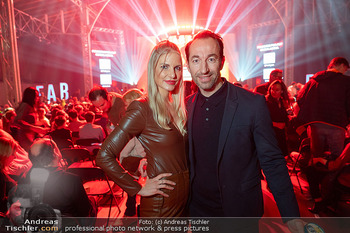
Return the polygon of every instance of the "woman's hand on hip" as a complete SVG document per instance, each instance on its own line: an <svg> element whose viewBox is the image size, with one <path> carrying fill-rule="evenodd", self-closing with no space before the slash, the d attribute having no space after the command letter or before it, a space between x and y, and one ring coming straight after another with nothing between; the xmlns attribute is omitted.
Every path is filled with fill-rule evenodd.
<svg viewBox="0 0 350 233"><path fill-rule="evenodd" d="M169 197L170 196L161 190L161 189L165 189L172 190L175 188L172 186L176 185L176 183L172 181L164 179L167 177L171 176L173 174L169 173L163 173L151 179L147 177L146 181L144 185L138 193L139 195L144 196L151 196L157 194L159 194L165 197Z"/></svg>

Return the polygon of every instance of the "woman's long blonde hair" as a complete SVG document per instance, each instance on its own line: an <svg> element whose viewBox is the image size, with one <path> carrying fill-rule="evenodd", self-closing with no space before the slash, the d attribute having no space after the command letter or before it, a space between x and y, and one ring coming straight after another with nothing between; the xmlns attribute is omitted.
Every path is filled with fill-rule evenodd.
<svg viewBox="0 0 350 233"><path fill-rule="evenodd" d="M155 82L155 70L161 56L163 55L167 55L171 52L177 52L181 57L181 53L178 47L173 43L169 41L161 41L153 49L149 59L148 66L148 97L153 116L155 120L162 128L166 129L170 129L169 124L172 123L178 128L183 136L186 132L185 126L187 118L184 100L184 93L183 76L179 81L179 83L175 90L170 93L169 100L164 100L159 93L159 88ZM171 114L169 110L169 105L173 107L173 110L176 115L175 119Z"/></svg>

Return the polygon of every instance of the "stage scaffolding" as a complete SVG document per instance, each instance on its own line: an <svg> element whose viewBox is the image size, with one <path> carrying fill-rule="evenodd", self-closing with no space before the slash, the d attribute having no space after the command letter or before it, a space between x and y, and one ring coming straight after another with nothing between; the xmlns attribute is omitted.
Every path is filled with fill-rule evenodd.
<svg viewBox="0 0 350 233"><path fill-rule="evenodd" d="M90 5L86 4L86 1L76 0L71 0L71 5L58 13L50 15L46 14L41 18L37 18L25 12L15 9L13 0L0 0L1 12L0 16L1 24L0 23L1 57L2 75L5 88L5 98L7 103L13 106L20 102L22 93L19 66L17 46L17 38L26 34L30 34L36 37L41 41L46 41L53 44L58 37L63 35L68 36L73 35L77 35L81 37L82 54L84 78L84 88L83 93L87 93L92 87L91 54L91 41L90 36L92 31L104 33L117 34L118 36L123 35L120 31L107 28L94 27L96 21L105 7L106 7L110 0L89 1ZM80 24L76 25L75 19L80 18ZM3 99L0 104L6 104Z"/></svg>
<svg viewBox="0 0 350 233"><path fill-rule="evenodd" d="M17 38L25 34L31 34L42 40L53 42L57 36L79 35L83 39L81 40L84 77L84 93L87 93L92 87L91 54L91 32L94 31L116 34L120 41L124 40L122 31L108 28L98 28L94 26L101 13L111 0L92 0L88 1L78 0L70 0L70 4L66 5L62 10L49 14L45 14L39 18L22 11L15 8L16 5L21 5L30 4L33 8L37 7L39 11L41 6L34 6L39 1L17 0L0 0L0 40L1 44L0 48L1 56L0 60L4 85L5 98L10 105L15 105L20 101L22 92L19 66L18 61ZM294 73L293 69L294 65L294 40L293 27L302 25L296 25L296 14L301 18L305 18L304 25L323 24L330 30L346 30L346 28L341 28L341 23L350 22L350 0L339 1L329 0L267 0L271 6L270 10L274 10L279 17L274 20L252 24L248 28L248 42L252 37L253 30L273 24L283 24L284 28L285 48L285 67L284 71L287 85L292 81ZM324 5L328 11L324 12L318 12L320 5ZM44 4L61 4L64 2L56 1L48 1ZM74 19L78 17L80 20L79 26ZM342 12L338 15L333 15L333 11ZM5 103L2 99L0 105ZM322 19L317 16L322 15Z"/></svg>

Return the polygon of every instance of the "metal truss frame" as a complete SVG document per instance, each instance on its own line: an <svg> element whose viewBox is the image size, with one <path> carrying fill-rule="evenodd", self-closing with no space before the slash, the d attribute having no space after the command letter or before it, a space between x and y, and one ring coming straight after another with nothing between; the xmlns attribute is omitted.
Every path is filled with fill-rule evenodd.
<svg viewBox="0 0 350 233"><path fill-rule="evenodd" d="M14 13L13 4L11 0L0 0L1 11L0 12L0 49L1 55L0 62L1 64L4 87L4 92L6 99L6 103L13 106L21 100L21 85L19 66L17 44L17 40L16 33L14 25Z"/></svg>
<svg viewBox="0 0 350 233"><path fill-rule="evenodd" d="M0 0L1 8L2 8L0 18L1 22L0 26L1 52L1 62L6 95L9 104L13 106L21 101L21 84L19 70L17 44L17 37L27 34L33 35L41 40L49 42L54 42L59 35L80 35L82 38L84 77L84 94L92 88L91 53L91 46L90 35L92 31L110 33L118 35L120 40L123 40L123 33L117 30L106 28L96 28L93 26L106 5L111 1L109 0L97 0L88 5L84 1L78 0L70 0L76 7L68 12L60 11L59 14L51 15L45 15L43 19L39 19L15 8L12 0ZM93 6L103 3L103 7L100 10ZM82 21L78 26L75 21L78 16Z"/></svg>
<svg viewBox="0 0 350 233"><path fill-rule="evenodd" d="M0 0L2 10L0 15L1 25L0 29L1 49L1 62L4 81L7 90L8 100L13 103L18 103L21 95L20 90L20 83L18 60L17 44L16 37L27 33L36 36L41 40L54 41L58 35L82 35L82 39L84 68L85 92L92 86L91 61L91 46L90 35L92 31L97 32L117 34L120 41L124 41L123 32L107 28L97 28L93 26L106 5L111 1L109 0L98 0L87 3L82 0L70 0L75 7L69 11L60 11L59 14L51 15L45 15L44 19L39 19L14 8L12 0ZM280 18L270 21L248 26L248 40L252 36L249 36L254 29L274 24L283 24L285 28L285 77L287 83L291 82L293 77L293 69L294 63L293 59L294 49L294 37L292 28L294 27L295 21L293 18L296 10L301 11L304 18L304 25L324 23L333 27L338 27L338 23L350 22L350 0L345 0L337 3L333 0L268 0L274 10ZM323 18L321 22L317 14L319 4L327 4L329 11L323 12ZM335 9L339 9L345 14L337 15L336 20L331 12ZM73 20L77 17L80 17L82 23L79 25ZM7 13L13 11L13 15ZM15 27L17 30L10 30ZM19 86L16 90L14 86Z"/></svg>
<svg viewBox="0 0 350 233"><path fill-rule="evenodd" d="M284 77L286 84L290 84L294 78L294 32L293 28L296 26L304 26L316 24L325 24L328 29L336 28L338 31L343 29L338 25L350 22L350 0L338 1L336 4L334 0L308 0L310 1L302 0L268 0L271 6L275 11L279 17L278 19L272 20L265 22L249 25L248 30L248 40L252 42L252 36L253 30L268 26L274 25L283 24L284 28L284 36L285 40L284 47L284 58L285 62L284 73ZM319 11L320 5L324 5L328 6L323 8L328 10L321 13L322 19L319 15ZM304 19L301 23L296 18L296 12L298 12L300 17ZM333 12L341 10L343 14L334 16Z"/></svg>

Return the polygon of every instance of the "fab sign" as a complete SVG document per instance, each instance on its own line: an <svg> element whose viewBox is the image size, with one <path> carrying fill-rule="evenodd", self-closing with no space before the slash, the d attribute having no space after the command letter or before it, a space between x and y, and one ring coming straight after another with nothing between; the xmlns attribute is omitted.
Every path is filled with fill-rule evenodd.
<svg viewBox="0 0 350 233"><path fill-rule="evenodd" d="M69 97L68 88L68 84L63 82L60 82L59 85L60 97L61 101L63 99L68 99ZM47 89L47 98L49 101L49 102L53 101L54 103L57 99L54 86L53 84L48 84ZM37 85L36 88L37 89L39 93L43 92L44 86L42 85Z"/></svg>

